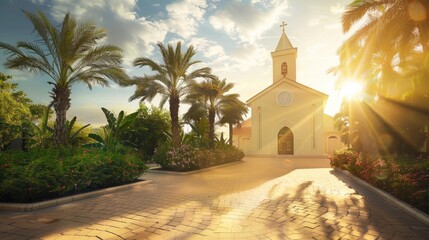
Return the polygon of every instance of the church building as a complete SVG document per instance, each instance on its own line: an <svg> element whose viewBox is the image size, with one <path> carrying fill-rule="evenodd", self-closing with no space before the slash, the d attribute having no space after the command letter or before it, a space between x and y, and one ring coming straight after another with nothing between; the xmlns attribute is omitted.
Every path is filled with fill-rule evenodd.
<svg viewBox="0 0 429 240"><path fill-rule="evenodd" d="M297 82L296 71L297 48L293 47L284 30L285 23L283 26L283 31L275 51L271 53L273 64L273 80L271 85L249 99L247 103L251 110L251 117L242 123L241 126L233 129L233 142L235 146L243 150L246 154L265 155L273 156L278 155L319 156L331 153L344 145L340 141L340 133L334 130L332 117L323 113L328 97L323 93Z"/></svg>

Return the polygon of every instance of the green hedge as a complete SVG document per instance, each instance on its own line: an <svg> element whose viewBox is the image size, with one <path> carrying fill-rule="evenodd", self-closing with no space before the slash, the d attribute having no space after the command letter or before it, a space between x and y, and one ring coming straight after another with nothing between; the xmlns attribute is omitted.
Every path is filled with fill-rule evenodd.
<svg viewBox="0 0 429 240"><path fill-rule="evenodd" d="M166 170L181 171L187 171L200 169L223 164L228 163L239 161L244 158L244 153L236 148L232 147L226 147L214 149L196 149L189 145L183 145L177 149L172 148L167 145L164 145L157 148L153 157L153 162L160 164L162 168Z"/></svg>
<svg viewBox="0 0 429 240"><path fill-rule="evenodd" d="M33 150L29 152L0 152L0 202L30 202L64 196L68 195L133 182L147 170L145 164L133 154L125 153L115 153L98 149L79 149L61 149Z"/></svg>
<svg viewBox="0 0 429 240"><path fill-rule="evenodd" d="M410 156L387 156L381 157L363 153L359 153L349 150L341 150L335 152L330 158L331 166L340 168L346 170L369 183L386 191L400 199L414 206L429 214L429 160Z"/></svg>

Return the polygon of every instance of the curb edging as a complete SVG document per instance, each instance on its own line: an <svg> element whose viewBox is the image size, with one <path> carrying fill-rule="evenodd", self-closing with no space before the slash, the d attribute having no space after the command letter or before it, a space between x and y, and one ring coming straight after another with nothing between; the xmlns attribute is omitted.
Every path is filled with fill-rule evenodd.
<svg viewBox="0 0 429 240"><path fill-rule="evenodd" d="M245 162L244 160L240 160L240 161L219 165L207 168L196 170L184 172L169 171L163 170L155 170L154 168L150 169L147 170L148 173L164 174L177 175L188 175L203 172L215 169L229 166ZM157 166L156 168L158 168Z"/></svg>
<svg viewBox="0 0 429 240"><path fill-rule="evenodd" d="M151 183L153 180L146 180L138 182L124 185L123 185L97 190L91 192L83 193L65 197L44 201L32 203L0 203L0 212L4 211L5 212L28 212L42 209L54 206L62 205L63 204L73 202L80 200L91 198L106 194L134 188Z"/></svg>
<svg viewBox="0 0 429 240"><path fill-rule="evenodd" d="M355 176L349 172L348 171L337 168L333 168L335 171L346 175L352 180L369 189L389 202L405 212L410 215L416 218L423 223L429 225L429 215L406 203L398 199L392 195L378 188Z"/></svg>

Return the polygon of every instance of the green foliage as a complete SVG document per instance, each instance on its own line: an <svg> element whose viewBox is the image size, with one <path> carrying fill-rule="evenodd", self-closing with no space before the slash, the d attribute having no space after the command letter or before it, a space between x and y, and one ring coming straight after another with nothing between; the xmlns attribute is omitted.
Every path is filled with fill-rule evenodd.
<svg viewBox="0 0 429 240"><path fill-rule="evenodd" d="M133 113L125 116L124 110L120 112L116 118L113 113L103 107L102 110L105 115L106 119L108 123L106 126L102 127L102 134L94 134L92 133L88 136L93 139L102 144L105 148L110 150L115 151L119 150L120 144L125 145L127 142L122 141L123 135L126 129L132 125L136 118L138 114L138 112Z"/></svg>
<svg viewBox="0 0 429 240"><path fill-rule="evenodd" d="M177 148L170 147L166 144L165 144L157 148L153 157L153 162L160 164L163 169L177 171L187 171L205 168L218 165L239 161L244 158L244 154L242 151L230 146L226 146L222 148L210 149L197 149L189 145L184 144Z"/></svg>
<svg viewBox="0 0 429 240"><path fill-rule="evenodd" d="M49 116L51 111L52 105L53 104L49 104L44 110L44 112L39 123L38 124L31 122L31 129L29 138L30 142L30 144L34 147L40 147L45 148L49 146L49 144L53 142L52 139L52 132L53 130L48 125Z"/></svg>
<svg viewBox="0 0 429 240"><path fill-rule="evenodd" d="M183 51L181 42L178 42L175 47L171 45L166 46L161 43L157 44L162 57L161 64L153 60L146 57L136 58L133 63L134 66L145 67L149 67L155 73L141 77L136 77L130 84L136 85L136 91L130 98L130 100L141 98L141 101L147 100L151 101L156 95L160 95L161 99L160 104L161 108L168 100L170 109L172 141L174 147L178 147L180 144L179 108L182 97L188 93L189 83L195 79L200 78L212 78L211 69L207 67L194 69L194 65L200 63L192 58L197 54L192 44L186 51Z"/></svg>
<svg viewBox="0 0 429 240"><path fill-rule="evenodd" d="M109 86L109 79L121 85L128 82L129 78L121 66L123 55L123 51L119 48L115 46L100 43L107 35L105 30L98 28L93 22L89 21L79 23L67 12L59 26L54 25L44 13L40 11L35 14L29 12L23 11L25 15L31 22L34 27L34 33L37 34L37 40L33 42L18 41L16 46L6 43L0 41L0 48L8 55L4 65L8 68L27 71L46 75L52 80L47 83L53 85L51 95L56 117L54 136L54 144L58 146L67 144L66 129L66 113L70 106L70 95L72 85L78 82L84 83L91 89L93 85Z"/></svg>
<svg viewBox="0 0 429 240"><path fill-rule="evenodd" d="M171 119L170 118L169 113L153 106L149 109L148 107L141 103L138 114L134 122L128 127L124 131L122 135L122 140L133 144L133 146L145 156L151 157L154 153L156 147L163 143L167 141L167 137L165 133L169 131Z"/></svg>
<svg viewBox="0 0 429 240"><path fill-rule="evenodd" d="M29 202L72 194L107 187L128 183L133 181L143 174L147 168L143 162L134 155L129 153L121 154L100 149L89 149L73 148L67 149L59 148L55 149L50 148L46 149L33 149L28 152L12 151L0 152L0 199L1 202Z"/></svg>
<svg viewBox="0 0 429 240"><path fill-rule="evenodd" d="M83 137L81 133L88 127L91 125L89 124L87 124L83 126L81 126L77 123L76 122L77 117L76 116L70 121L66 121L66 136L68 144L75 145L75 146L79 144L79 141L83 141Z"/></svg>
<svg viewBox="0 0 429 240"><path fill-rule="evenodd" d="M226 148L228 145L228 141L229 143L228 139L224 138L223 131L220 136L221 137L217 137L217 135L215 139L215 144L216 148Z"/></svg>
<svg viewBox="0 0 429 240"><path fill-rule="evenodd" d="M30 107L31 117L31 121L36 122L44 121L43 120L47 110L48 111L48 118L51 118L53 112L51 104L47 106L42 104L30 104L29 109ZM47 109L49 108L49 112Z"/></svg>
<svg viewBox="0 0 429 240"><path fill-rule="evenodd" d="M184 142L196 148L209 148L210 146L208 136L209 123L207 117L203 116L197 121L192 122L194 123L186 123L190 126L192 130L190 133L185 134L185 137Z"/></svg>
<svg viewBox="0 0 429 240"><path fill-rule="evenodd" d="M25 92L17 90L18 85L15 83L11 83L7 81L12 78L11 76L7 76L0 72L0 141L0 150L2 149L13 140L21 136L23 129L23 124L30 116L29 103L30 105L31 100L27 98Z"/></svg>
<svg viewBox="0 0 429 240"><path fill-rule="evenodd" d="M429 213L429 160L420 158L403 155L398 157L392 156L386 156L382 157L374 155L360 153L353 151L344 149L335 152L330 158L331 166L340 168L349 171L354 175L376 186L381 188L399 198L428 213Z"/></svg>
<svg viewBox="0 0 429 240"><path fill-rule="evenodd" d="M192 104L185 117L191 119L198 124L199 119L207 117L209 125L208 128L208 139L210 147L214 148L215 136L215 119L217 115L223 121L220 123L229 123L233 124L240 120L243 114L247 109L244 104L238 99L239 95L237 94L226 94L232 89L234 85L233 83L227 83L225 79L221 80L216 77L211 77L213 78L206 79L202 82L192 82L190 90L190 94L186 96L185 102ZM236 114L232 115L232 109L234 109ZM240 109L241 106L244 110Z"/></svg>

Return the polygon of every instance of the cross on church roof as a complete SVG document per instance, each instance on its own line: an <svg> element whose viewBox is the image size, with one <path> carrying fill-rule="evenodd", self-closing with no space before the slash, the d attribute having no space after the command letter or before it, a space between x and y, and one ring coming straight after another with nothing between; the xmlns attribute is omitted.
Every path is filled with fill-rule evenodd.
<svg viewBox="0 0 429 240"><path fill-rule="evenodd" d="M287 24L283 21L281 25L279 26L282 27L282 31L284 32L285 30L285 26L287 26Z"/></svg>

